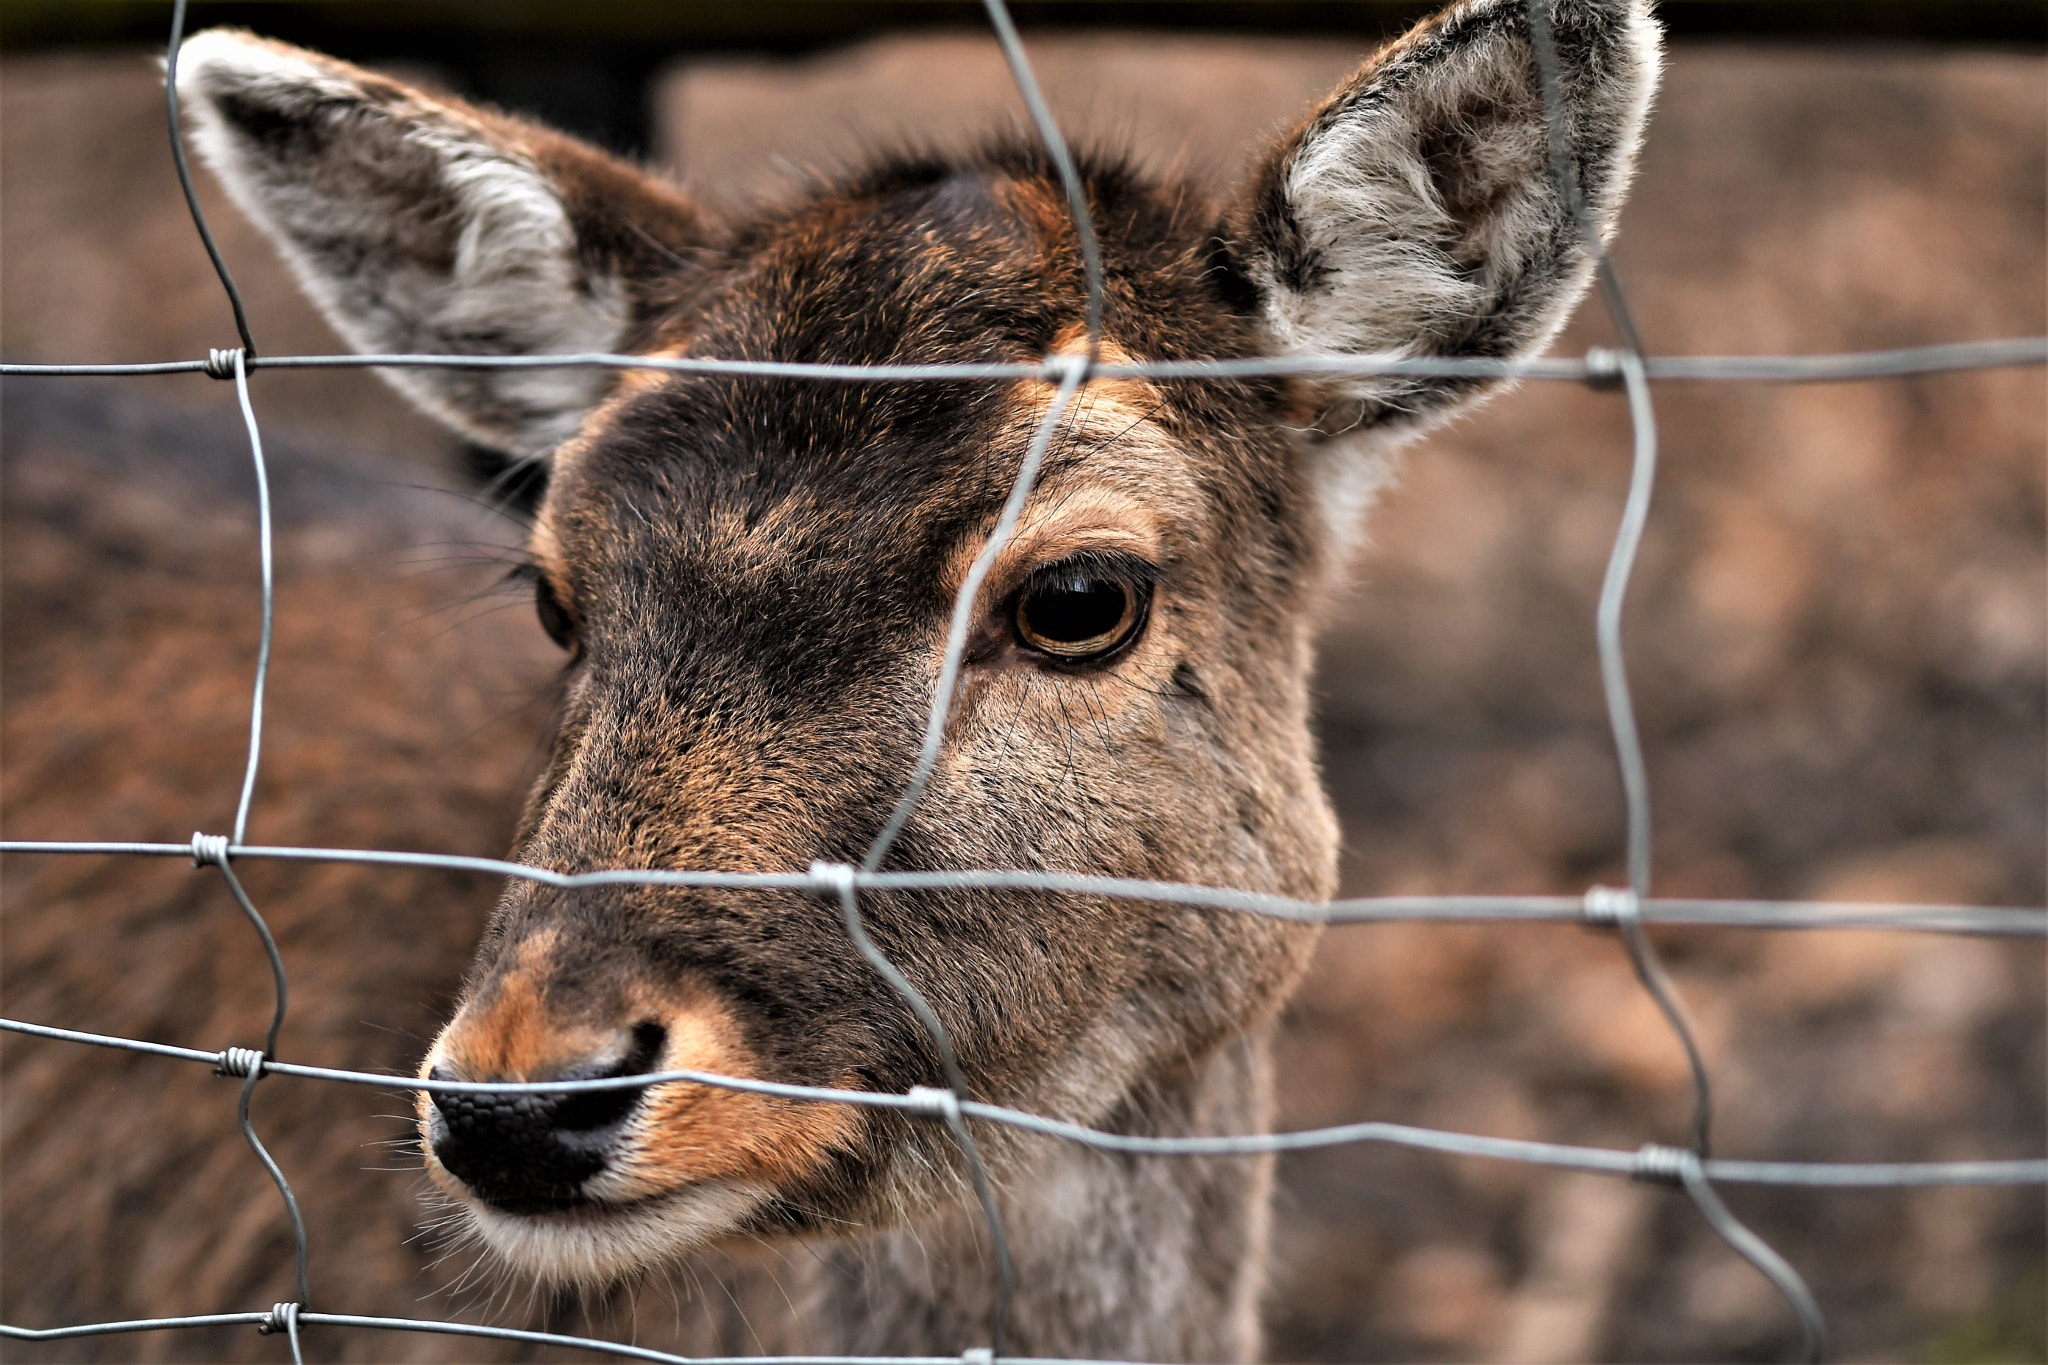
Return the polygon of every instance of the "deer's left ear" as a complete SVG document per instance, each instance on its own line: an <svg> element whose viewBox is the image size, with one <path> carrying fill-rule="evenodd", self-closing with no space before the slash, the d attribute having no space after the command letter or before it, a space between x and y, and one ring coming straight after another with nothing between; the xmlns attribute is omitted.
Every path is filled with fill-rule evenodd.
<svg viewBox="0 0 2048 1365"><path fill-rule="evenodd" d="M1465 0L1396 41L1316 108L1264 166L1240 206L1232 256L1257 289L1270 346L1277 353L1330 352L1410 357L1516 357L1538 352L1558 331L1590 280L1593 263L1553 174L1540 71L1525 0ZM1660 69L1660 34L1644 0L1540 0L1550 13L1562 91L1561 129L1589 215L1603 236L1613 231ZM1418 430L1492 387L1472 380L1376 379L1303 381L1302 394L1321 434Z"/></svg>
<svg viewBox="0 0 2048 1365"><path fill-rule="evenodd" d="M679 193L592 148L540 127L418 90L328 57L232 30L215 28L185 41L176 79L195 142L236 203L275 241L305 288L351 345L361 351L520 355L633 349L651 321L703 272L703 233L695 207ZM541 458L571 434L616 380L613 371L565 369L477 370L418 368L379 371L424 410L470 437L513 455Z"/></svg>

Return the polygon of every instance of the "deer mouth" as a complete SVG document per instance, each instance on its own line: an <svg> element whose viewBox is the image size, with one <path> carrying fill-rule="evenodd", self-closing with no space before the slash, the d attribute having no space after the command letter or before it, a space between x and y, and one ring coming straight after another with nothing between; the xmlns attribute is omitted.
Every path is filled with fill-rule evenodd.
<svg viewBox="0 0 2048 1365"><path fill-rule="evenodd" d="M700 1187L689 1188L616 1200L581 1194L539 1196L497 1197L472 1190L464 1202L496 1215L526 1220L537 1225L573 1226L582 1223L604 1225L649 1214L658 1214L668 1207L686 1202Z"/></svg>
<svg viewBox="0 0 2048 1365"><path fill-rule="evenodd" d="M423 1143L430 1179L461 1211L469 1230L488 1255L509 1269L544 1285L597 1288L631 1279L653 1265L671 1262L736 1229L776 1193L775 1180L743 1169L737 1152L696 1153L697 1161L682 1165L664 1157L677 1140L643 1118L594 1136L587 1166L562 1166L559 1151L553 1168L539 1171L500 1161L480 1168L449 1137L444 1116L434 1112Z"/></svg>
<svg viewBox="0 0 2048 1365"><path fill-rule="evenodd" d="M457 1196L472 1233L489 1255L506 1267L544 1285L596 1288L631 1280L652 1266L672 1261L736 1229L771 1193L750 1182L720 1179L622 1201L588 1198L554 1201L529 1200L514 1209L473 1196Z"/></svg>

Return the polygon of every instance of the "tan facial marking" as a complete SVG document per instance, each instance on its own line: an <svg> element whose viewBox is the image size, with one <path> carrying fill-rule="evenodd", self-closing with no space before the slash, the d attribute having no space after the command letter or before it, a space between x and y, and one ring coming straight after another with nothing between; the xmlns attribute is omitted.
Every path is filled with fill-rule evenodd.
<svg viewBox="0 0 2048 1365"><path fill-rule="evenodd" d="M713 1086L677 1082L654 1088L644 1099L629 1140L605 1174L592 1182L591 1193L607 1199L636 1198L715 1178L775 1184L811 1175L851 1142L861 1127L860 1112L846 1105L794 1101ZM762 1069L723 1003L701 997L666 1019L670 1043L661 1067L744 1077L761 1075Z"/></svg>
<svg viewBox="0 0 2048 1365"><path fill-rule="evenodd" d="M519 944L512 967L494 979L487 991L466 1003L442 1033L422 1066L422 1075L436 1065L462 1079L514 1080L546 1079L551 1069L563 1062L586 1054L549 1019L542 992L547 962L557 943L557 932L547 928ZM582 1040L595 1045L603 1041L595 1038ZM422 1114L428 1097L421 1095Z"/></svg>
<svg viewBox="0 0 2048 1365"><path fill-rule="evenodd" d="M615 398L625 398L658 388L675 378L675 372L657 368L621 369L614 392ZM648 359L676 359L684 355L687 348L687 340L678 340L644 353Z"/></svg>

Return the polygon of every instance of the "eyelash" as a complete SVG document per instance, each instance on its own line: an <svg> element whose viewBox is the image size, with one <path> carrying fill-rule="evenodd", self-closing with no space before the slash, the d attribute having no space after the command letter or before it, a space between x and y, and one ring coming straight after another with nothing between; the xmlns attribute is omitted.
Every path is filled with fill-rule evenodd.
<svg viewBox="0 0 2048 1365"><path fill-rule="evenodd" d="M512 567L507 579L524 581L532 585L537 616L544 631L558 647L575 653L579 649L574 618L561 603L544 571L534 564L522 564Z"/></svg>

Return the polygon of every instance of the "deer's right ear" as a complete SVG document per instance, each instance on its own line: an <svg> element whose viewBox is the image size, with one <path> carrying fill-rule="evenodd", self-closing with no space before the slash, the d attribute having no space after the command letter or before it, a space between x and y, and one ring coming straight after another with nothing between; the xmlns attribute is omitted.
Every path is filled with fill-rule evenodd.
<svg viewBox="0 0 2048 1365"><path fill-rule="evenodd" d="M1269 160L1244 197L1230 254L1276 353L1344 353L1388 358L1521 357L1542 349L1561 326L1591 278L1594 261L1554 176L1541 70L1528 0L1462 0L1390 45L1315 109ZM1558 130L1594 232L1611 234L1629 179L1660 68L1660 34L1646 0L1534 0L1546 8L1557 70ZM1326 438L1357 432L1412 433L1480 396L1490 385L1471 380L1384 378L1301 381L1313 428Z"/></svg>
<svg viewBox="0 0 2048 1365"><path fill-rule="evenodd" d="M308 292L351 345L361 351L513 355L628 349L662 298L673 298L703 237L695 209L677 193L605 154L547 130L417 90L329 58L234 30L210 30L187 39L180 52L176 84L197 146L236 204L273 238ZM517 456L541 457L567 438L615 381L608 370L380 370L421 408L472 438Z"/></svg>

